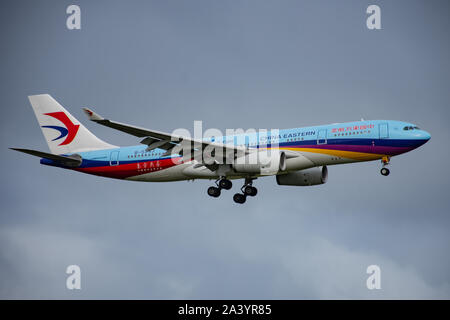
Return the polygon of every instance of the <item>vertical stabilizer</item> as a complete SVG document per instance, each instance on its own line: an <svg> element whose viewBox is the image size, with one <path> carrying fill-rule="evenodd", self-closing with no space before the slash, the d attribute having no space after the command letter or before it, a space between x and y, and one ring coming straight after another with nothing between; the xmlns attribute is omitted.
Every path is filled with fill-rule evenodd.
<svg viewBox="0 0 450 320"><path fill-rule="evenodd" d="M67 154L71 153L104 149L116 148L116 146L107 143L98 138L85 127L62 106L48 94L37 95L29 96L29 99L50 150L54 154Z"/></svg>

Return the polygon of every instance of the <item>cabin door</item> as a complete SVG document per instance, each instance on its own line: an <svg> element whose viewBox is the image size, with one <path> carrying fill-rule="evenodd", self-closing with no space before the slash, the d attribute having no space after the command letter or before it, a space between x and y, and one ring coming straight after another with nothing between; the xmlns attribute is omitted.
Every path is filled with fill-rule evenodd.
<svg viewBox="0 0 450 320"><path fill-rule="evenodd" d="M110 166L115 166L119 165L119 151L112 151L110 157Z"/></svg>
<svg viewBox="0 0 450 320"><path fill-rule="evenodd" d="M389 134L388 125L387 123L382 123L380 124L379 125L379 138L382 139L387 139L389 138Z"/></svg>
<svg viewBox="0 0 450 320"><path fill-rule="evenodd" d="M317 140L317 144L325 144L327 143L327 139L326 134L327 136L327 130L325 129L321 129L318 131Z"/></svg>

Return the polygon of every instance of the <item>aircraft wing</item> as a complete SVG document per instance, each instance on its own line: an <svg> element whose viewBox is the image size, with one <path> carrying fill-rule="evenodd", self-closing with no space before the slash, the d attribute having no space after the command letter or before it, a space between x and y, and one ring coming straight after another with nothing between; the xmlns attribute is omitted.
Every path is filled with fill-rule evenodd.
<svg viewBox="0 0 450 320"><path fill-rule="evenodd" d="M193 139L189 137L179 136L126 124L106 119L88 108L82 108L90 120L105 126L139 137L144 138L140 143L148 145L147 152L157 148L159 148L167 151L164 155L168 155L172 153L181 155L185 158L192 158L194 153L201 152L208 147L212 149L222 149L222 156L227 157L231 154L235 158L249 153L248 149L244 147ZM182 154L189 150L188 154Z"/></svg>
<svg viewBox="0 0 450 320"><path fill-rule="evenodd" d="M165 133L153 130L149 130L147 129L118 122L109 120L102 117L98 114L88 108L82 108L90 120L108 127L133 135L137 137L154 137L161 140L170 140L172 137L172 135Z"/></svg>

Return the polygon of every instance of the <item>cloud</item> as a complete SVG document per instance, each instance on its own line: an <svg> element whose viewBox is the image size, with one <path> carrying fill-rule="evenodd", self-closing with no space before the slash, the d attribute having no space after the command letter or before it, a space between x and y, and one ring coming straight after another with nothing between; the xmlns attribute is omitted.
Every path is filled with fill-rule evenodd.
<svg viewBox="0 0 450 320"><path fill-rule="evenodd" d="M5 4L9 16L2 19L5 49L1 54L3 90L1 116L2 177L0 226L0 298L191 298L317 298L449 298L450 226L448 194L450 169L443 160L449 157L448 138L450 68L445 62L450 53L447 10L428 9L419 2L408 2L408 11L401 2L381 4L383 32L373 33L365 28L365 4L301 2L236 3L201 1L187 5L175 2L140 3L79 1L83 20L80 33L65 29L65 5L43 0L25 12L19 2ZM193 120L203 120L204 128L284 128L365 119L396 119L414 122L433 134L429 143L408 154L393 158L389 178L379 176L380 164L375 162L329 167L329 179L326 185L308 188L280 187L273 177L257 179L258 195L241 207L232 202L232 195L241 187L241 180L216 200L205 195L212 182L138 183L106 179L39 165L37 160L6 149L13 146L48 150L26 96L48 91L97 136L119 146L140 143L134 138L85 121L80 107L89 106L110 118L168 132L178 127L192 129ZM67 265L78 264L82 270L82 291L69 291L65 287ZM382 290L366 290L366 267L372 263L382 267ZM111 25L121 25L111 32Z"/></svg>
<svg viewBox="0 0 450 320"><path fill-rule="evenodd" d="M118 239L114 236L117 230L88 236L76 233L54 231L34 226L2 229L2 273L9 275L3 279L2 298L144 298L192 299L196 298L291 299L419 299L445 298L450 296L448 283L432 286L410 265L402 263L376 252L366 252L345 246L336 241L329 241L308 228L306 219L281 215L282 220L292 222L288 225L280 222L275 214L259 218L253 214L252 226L248 224L250 219L220 219L216 222L209 220L203 225L176 226L170 236L165 236L152 228L146 231L138 226L130 240ZM71 264L80 265L82 272L82 291L70 291L65 288L65 268ZM382 290L369 291L366 287L366 267L372 264L381 266ZM139 241L145 231L152 234L145 237L145 244ZM169 221L164 221L162 230L168 231ZM275 233L282 229L282 234Z"/></svg>

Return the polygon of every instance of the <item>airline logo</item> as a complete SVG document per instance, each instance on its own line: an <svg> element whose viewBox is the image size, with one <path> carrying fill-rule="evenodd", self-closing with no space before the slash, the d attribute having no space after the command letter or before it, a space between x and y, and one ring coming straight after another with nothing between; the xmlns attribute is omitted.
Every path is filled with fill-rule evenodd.
<svg viewBox="0 0 450 320"><path fill-rule="evenodd" d="M51 141L53 141L61 139L65 137L67 138L59 144L59 146L66 145L71 143L75 137L78 131L80 125L75 125L68 117L64 112L53 112L51 113L45 113L44 115L50 116L58 120L63 123L66 127L58 126L41 126L44 128L49 128L54 129L60 132L60 135L56 138Z"/></svg>

